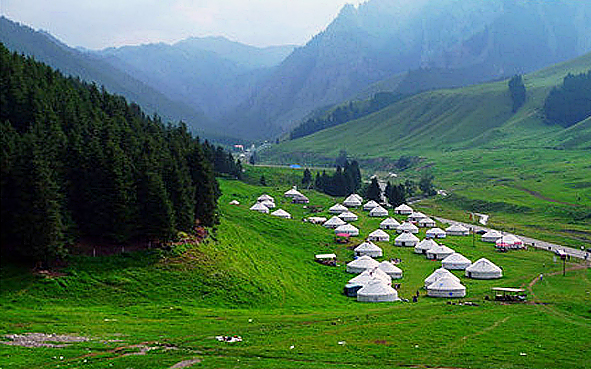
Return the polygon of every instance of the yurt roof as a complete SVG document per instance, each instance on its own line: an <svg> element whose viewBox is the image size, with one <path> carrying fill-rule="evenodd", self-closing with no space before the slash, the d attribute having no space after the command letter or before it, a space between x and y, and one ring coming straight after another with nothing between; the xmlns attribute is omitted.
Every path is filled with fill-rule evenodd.
<svg viewBox="0 0 591 369"><path fill-rule="evenodd" d="M412 218L427 218L427 217L424 213L420 212L413 212L407 217Z"/></svg>
<svg viewBox="0 0 591 369"><path fill-rule="evenodd" d="M449 263L471 263L471 260L470 260L461 254L456 252L452 254L443 259L442 262Z"/></svg>
<svg viewBox="0 0 591 369"><path fill-rule="evenodd" d="M459 282L461 280L452 273L446 269L444 268L440 268L436 270L431 274L424 280L425 283L430 284L439 279L443 277L447 277L453 279L454 279Z"/></svg>
<svg viewBox="0 0 591 369"><path fill-rule="evenodd" d="M502 272L501 268L496 265L487 259L485 258L481 258L473 263L473 264L466 268L466 271L473 272Z"/></svg>
<svg viewBox="0 0 591 369"><path fill-rule="evenodd" d="M250 207L250 210L267 210L268 212L268 209L264 204L260 203L257 203Z"/></svg>
<svg viewBox="0 0 591 369"><path fill-rule="evenodd" d="M370 237L389 237L389 234L384 231L380 229L377 229L369 234Z"/></svg>
<svg viewBox="0 0 591 369"><path fill-rule="evenodd" d="M293 188L285 192L284 195L288 196L290 195L292 196L302 194L297 189L295 185Z"/></svg>
<svg viewBox="0 0 591 369"><path fill-rule="evenodd" d="M442 245L438 245L437 247L434 247L426 251L433 254L439 254L452 253L456 252L452 249L446 246Z"/></svg>
<svg viewBox="0 0 591 369"><path fill-rule="evenodd" d="M347 266L359 268L363 268L367 269L372 268L379 266L379 262L370 257L371 256L364 255L348 263Z"/></svg>
<svg viewBox="0 0 591 369"><path fill-rule="evenodd" d="M413 209L409 206L405 204L401 204L394 209L397 211L413 211Z"/></svg>
<svg viewBox="0 0 591 369"><path fill-rule="evenodd" d="M401 224L395 219L390 217L384 220L379 224L382 225L392 225L397 226Z"/></svg>
<svg viewBox="0 0 591 369"><path fill-rule="evenodd" d="M419 242L419 238L414 235L413 234L408 232L404 232L395 238L395 241L414 241Z"/></svg>
<svg viewBox="0 0 591 369"><path fill-rule="evenodd" d="M470 230L460 224L454 224L444 230L447 232L465 232Z"/></svg>
<svg viewBox="0 0 591 369"><path fill-rule="evenodd" d="M358 194L354 193L354 194L349 195L352 196L358 200L360 201L358 202L363 202L363 200L362 196L361 196Z"/></svg>
<svg viewBox="0 0 591 369"><path fill-rule="evenodd" d="M411 231L415 231L419 229L413 224L409 222L404 222L396 228L398 229L396 230Z"/></svg>
<svg viewBox="0 0 591 369"><path fill-rule="evenodd" d="M445 234L446 232L440 228L435 227L430 229L425 233L429 234Z"/></svg>
<svg viewBox="0 0 591 369"><path fill-rule="evenodd" d="M375 268L368 269L348 281L348 284L352 284L365 285L373 279L379 279L388 284L391 283L392 280L390 276L378 267L373 267Z"/></svg>
<svg viewBox="0 0 591 369"><path fill-rule="evenodd" d="M350 224L343 224L345 225L338 226L335 230L335 232L340 232L357 231L358 233L359 229Z"/></svg>
<svg viewBox="0 0 591 369"><path fill-rule="evenodd" d="M274 202L274 198L267 194L263 194L257 198L257 201L261 202L264 201L269 201Z"/></svg>
<svg viewBox="0 0 591 369"><path fill-rule="evenodd" d="M336 215L340 218L352 218L350 217L358 218L358 217L355 213L348 211L344 211L346 212L343 212L338 215Z"/></svg>
<svg viewBox="0 0 591 369"><path fill-rule="evenodd" d="M452 290L465 290L465 286L462 285L460 281L456 277L455 279L448 276L443 277L439 278L428 286L427 289L432 290L440 290L445 291Z"/></svg>
<svg viewBox="0 0 591 369"><path fill-rule="evenodd" d="M375 214L388 214L388 211L384 208L382 206L378 205L378 206L373 208L369 213L370 215Z"/></svg>
<svg viewBox="0 0 591 369"><path fill-rule="evenodd" d="M329 211L341 211L343 212L348 210L348 208L341 204L338 203L329 208Z"/></svg>
<svg viewBox="0 0 591 369"><path fill-rule="evenodd" d="M504 236L503 235L501 232L494 230L489 230L489 231L482 235L482 237L487 237L485 238L494 237L500 238Z"/></svg>
<svg viewBox="0 0 591 369"><path fill-rule="evenodd" d="M287 216L291 217L291 214L286 211L282 209L279 209L271 213L271 215L283 217Z"/></svg>
<svg viewBox="0 0 591 369"><path fill-rule="evenodd" d="M415 248L423 250L429 250L431 249L440 246L434 240L426 238L417 244Z"/></svg>
<svg viewBox="0 0 591 369"><path fill-rule="evenodd" d="M496 240L496 243L505 243L510 244L519 243L523 243L523 241L515 236L514 235L508 234L509 235L505 235Z"/></svg>
<svg viewBox="0 0 591 369"><path fill-rule="evenodd" d="M340 218L336 216L334 216L324 223L324 225L334 225L338 226L346 224L347 223Z"/></svg>
<svg viewBox="0 0 591 369"><path fill-rule="evenodd" d="M371 295L375 296L394 295L397 297L397 292L390 286L386 284L380 279L374 279L369 281L366 285L356 292L359 295Z"/></svg>
<svg viewBox="0 0 591 369"><path fill-rule="evenodd" d="M376 201L372 200L368 201L365 205L364 203L364 208L373 208L379 206L379 205Z"/></svg>
<svg viewBox="0 0 591 369"><path fill-rule="evenodd" d="M273 201L269 200L266 200L259 202L269 208L273 208L275 207L275 203Z"/></svg>
<svg viewBox="0 0 591 369"><path fill-rule="evenodd" d="M373 251L382 251L382 249L381 248L370 241L365 241L359 245L353 250L356 252L361 252L366 251L364 252Z"/></svg>
<svg viewBox="0 0 591 369"><path fill-rule="evenodd" d="M426 223L434 223L436 222L432 219L428 217L424 218L423 218L419 220L420 225L421 224Z"/></svg>
<svg viewBox="0 0 591 369"><path fill-rule="evenodd" d="M402 273L402 270L393 264L389 261L385 260L380 263L378 268L387 274L392 273Z"/></svg>

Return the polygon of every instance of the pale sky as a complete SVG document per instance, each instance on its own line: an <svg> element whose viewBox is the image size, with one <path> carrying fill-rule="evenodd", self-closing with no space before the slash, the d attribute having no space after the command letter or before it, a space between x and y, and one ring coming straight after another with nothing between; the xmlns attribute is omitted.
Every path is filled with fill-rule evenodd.
<svg viewBox="0 0 591 369"><path fill-rule="evenodd" d="M172 43L191 36L224 36L232 40L256 46L291 44L303 45L330 23L346 3L358 5L364 0L0 0L0 12L8 18L34 28L47 31L70 46L97 49L113 46L158 42Z"/></svg>

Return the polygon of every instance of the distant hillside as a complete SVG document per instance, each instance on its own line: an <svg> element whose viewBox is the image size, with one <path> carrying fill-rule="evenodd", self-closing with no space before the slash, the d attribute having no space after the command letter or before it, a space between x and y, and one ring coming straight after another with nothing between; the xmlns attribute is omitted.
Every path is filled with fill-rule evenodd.
<svg viewBox="0 0 591 369"><path fill-rule="evenodd" d="M425 0L409 2L398 0L371 0L357 7L347 5L326 30L313 38L306 46L296 49L261 87L227 119L235 130L244 134L263 136L289 128L315 108L341 102L355 97L372 85L384 80L391 80L387 85L396 87L395 91L412 92L435 88L461 86L531 71L581 55L591 49L591 27L586 20L591 19L591 2L541 1L468 0L460 2L453 0ZM417 71L407 76L401 75L410 70Z"/></svg>
<svg viewBox="0 0 591 369"><path fill-rule="evenodd" d="M525 148L530 147L546 147L589 148L591 130L588 119L567 129L560 126L547 124L542 114L542 108L545 98L553 87L561 84L564 77L569 73L576 74L591 70L591 52L582 57L524 76L527 93L526 104L514 115L506 80L497 82L450 90L441 90L422 93L393 104L369 116L335 127L324 130L310 136L281 144L268 150L268 157L275 161L290 160L294 158L326 156L335 158L342 148L358 158L383 156L394 157L403 152L420 154L427 150L450 150L488 147L492 148L505 147Z"/></svg>
<svg viewBox="0 0 591 369"><path fill-rule="evenodd" d="M83 80L96 83L105 86L109 92L121 94L131 101L138 103L149 115L156 112L164 118L175 121L182 120L186 121L195 132L211 137L220 138L226 135L218 133L210 121L206 119L197 106L191 106L171 99L132 76L112 66L99 58L81 52L69 47L46 33L36 31L26 26L11 21L4 17L0 17L0 41L10 50L30 56L59 70L65 74L79 77Z"/></svg>
<svg viewBox="0 0 591 369"><path fill-rule="evenodd" d="M133 76L172 99L181 101L190 106L199 106L208 118L217 119L223 114L233 109L253 93L258 85L268 76L272 68L276 66L293 50L294 46L286 46L259 48L230 41L221 37L210 37L206 38L189 38L172 45L162 43L106 49L92 54L102 57L111 65ZM225 126L222 121L219 126Z"/></svg>

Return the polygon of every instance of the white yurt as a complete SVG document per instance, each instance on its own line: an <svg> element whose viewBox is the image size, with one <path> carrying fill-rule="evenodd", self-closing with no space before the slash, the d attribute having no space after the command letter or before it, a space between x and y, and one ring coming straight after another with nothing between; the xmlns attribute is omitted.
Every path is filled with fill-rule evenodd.
<svg viewBox="0 0 591 369"><path fill-rule="evenodd" d="M349 273L359 274L368 269L375 268L379 266L379 262L375 260L369 256L362 256L348 263L345 270Z"/></svg>
<svg viewBox="0 0 591 369"><path fill-rule="evenodd" d="M489 230L489 231L482 235L481 237L481 241L486 242L495 243L499 238L503 237L503 234L501 232L494 230Z"/></svg>
<svg viewBox="0 0 591 369"><path fill-rule="evenodd" d="M444 277L453 279L459 282L460 282L460 279L446 269L444 268L440 268L436 270L431 274L424 280L425 286L426 287L430 286L433 283L439 279Z"/></svg>
<svg viewBox="0 0 591 369"><path fill-rule="evenodd" d="M343 205L344 205L347 207L356 207L361 206L362 202L355 196L354 195L350 195L343 201Z"/></svg>
<svg viewBox="0 0 591 369"><path fill-rule="evenodd" d="M358 216L355 214L349 211L345 211L336 216L347 222L356 221L358 220Z"/></svg>
<svg viewBox="0 0 591 369"><path fill-rule="evenodd" d="M358 236L359 234L359 229L349 224L343 224L345 225L338 226L335 230L335 234L343 233L352 236Z"/></svg>
<svg viewBox="0 0 591 369"><path fill-rule="evenodd" d="M332 214L340 214L344 212L348 211L348 208L341 204L337 204L339 203L336 204L329 208L329 212Z"/></svg>
<svg viewBox="0 0 591 369"><path fill-rule="evenodd" d="M428 218L426 215L421 212L414 212L410 214L407 219L410 222L417 222L421 220L422 219Z"/></svg>
<svg viewBox="0 0 591 369"><path fill-rule="evenodd" d="M387 210L381 206L377 206L370 210L369 215L371 217L382 217L387 216L389 215Z"/></svg>
<svg viewBox="0 0 591 369"><path fill-rule="evenodd" d="M384 272L388 275L393 279L398 279L402 278L403 274L403 271L389 261L382 261L379 266L378 268Z"/></svg>
<svg viewBox="0 0 591 369"><path fill-rule="evenodd" d="M426 238L420 242L415 246L414 251L415 253L420 254L426 254L427 251L431 249L440 246L432 239Z"/></svg>
<svg viewBox="0 0 591 369"><path fill-rule="evenodd" d="M518 249L523 247L524 245L522 240L513 235L508 234L503 236L495 241L495 243L496 247L503 248Z"/></svg>
<svg viewBox="0 0 591 369"><path fill-rule="evenodd" d="M333 229L346 224L347 223L340 218L336 216L334 216L331 218L323 224L324 227L329 228L333 228Z"/></svg>
<svg viewBox="0 0 591 369"><path fill-rule="evenodd" d="M380 223L380 228L385 229L396 229L400 224L396 219L392 218L387 218Z"/></svg>
<svg viewBox="0 0 591 369"><path fill-rule="evenodd" d="M302 196L302 193L298 191L296 186L293 187L293 188L289 190L284 193L284 196L289 198L293 198L297 196Z"/></svg>
<svg viewBox="0 0 591 369"><path fill-rule="evenodd" d="M442 267L449 270L464 270L473 263L470 260L461 254L457 252L450 255L442 260Z"/></svg>
<svg viewBox="0 0 591 369"><path fill-rule="evenodd" d="M413 213L413 209L409 206L405 204L400 204L402 205L397 206L394 210L396 214L407 215L409 215Z"/></svg>
<svg viewBox="0 0 591 369"><path fill-rule="evenodd" d="M357 301L362 302L388 302L399 301L397 291L390 286L386 284L379 279L374 279L362 288L357 291Z"/></svg>
<svg viewBox="0 0 591 369"><path fill-rule="evenodd" d="M362 256L366 255L372 257L372 258L377 257L382 257L383 255L382 249L370 241L366 241L357 246L354 250L355 255L358 256Z"/></svg>
<svg viewBox="0 0 591 369"><path fill-rule="evenodd" d="M427 295L431 297L454 298L461 297L465 297L466 293L466 288L458 281L448 277L442 277L437 280L431 284L427 287Z"/></svg>
<svg viewBox="0 0 591 369"><path fill-rule="evenodd" d="M393 279L386 273L378 267L373 267L375 268L368 269L364 271L360 274L353 278L348 281L347 284L353 284L365 286L369 282L374 279L378 279L382 280L384 284L390 285Z"/></svg>
<svg viewBox="0 0 591 369"><path fill-rule="evenodd" d="M269 209L264 205L261 203L257 203L250 207L250 211L251 210L263 213L269 213Z"/></svg>
<svg viewBox="0 0 591 369"><path fill-rule="evenodd" d="M361 203L364 201L363 198L363 197L356 193L353 193L355 194L350 195L359 200L360 204Z"/></svg>
<svg viewBox="0 0 591 369"><path fill-rule="evenodd" d="M419 232L419 229L413 224L409 222L403 222L401 225L396 228L397 232L398 233L409 232L415 234Z"/></svg>
<svg viewBox="0 0 591 369"><path fill-rule="evenodd" d="M306 219L313 224L322 224L326 222L327 220L327 218L325 217L310 217Z"/></svg>
<svg viewBox="0 0 591 369"><path fill-rule="evenodd" d="M282 209L279 209L271 213L271 215L286 219L291 219L291 214L286 211Z"/></svg>
<svg viewBox="0 0 591 369"><path fill-rule="evenodd" d="M414 236L412 233L408 232L404 232L395 238L395 246L414 247L420 241L418 237Z"/></svg>
<svg viewBox="0 0 591 369"><path fill-rule="evenodd" d="M263 194L257 198L257 202L261 202L268 201L274 202L274 198L271 196L267 194Z"/></svg>
<svg viewBox="0 0 591 369"><path fill-rule="evenodd" d="M426 231L426 237L431 238L445 238L446 236L446 232L443 230L439 228L433 228Z"/></svg>
<svg viewBox="0 0 591 369"><path fill-rule="evenodd" d="M372 200L371 200L364 204L363 206L363 210L368 211L369 211L378 206L380 206L376 201Z"/></svg>
<svg viewBox="0 0 591 369"><path fill-rule="evenodd" d="M422 228L431 228L436 226L436 222L432 219L427 217L427 218L420 219L418 222L418 226Z"/></svg>
<svg viewBox="0 0 591 369"><path fill-rule="evenodd" d="M454 250L448 247L443 245L439 245L439 246L427 250L426 255L427 259L436 260L442 260L451 255L455 252Z"/></svg>
<svg viewBox="0 0 591 369"><path fill-rule="evenodd" d="M267 208L272 209L276 207L275 203L272 201L266 200L259 203L261 203L262 204L267 207Z"/></svg>
<svg viewBox="0 0 591 369"><path fill-rule="evenodd" d="M384 231L380 229L377 229L369 234L368 236L368 240L372 241L381 242L389 242L390 238L390 235Z"/></svg>
<svg viewBox="0 0 591 369"><path fill-rule="evenodd" d="M470 234L470 230L467 228L459 224L455 224L445 229L447 235L456 236L467 236Z"/></svg>
<svg viewBox="0 0 591 369"><path fill-rule="evenodd" d="M292 199L292 203L299 204L305 204L309 203L309 198L302 194L295 196Z"/></svg>
<svg viewBox="0 0 591 369"><path fill-rule="evenodd" d="M487 259L485 258L481 258L465 269L465 275L470 278L477 279L496 279L502 277L502 269Z"/></svg>

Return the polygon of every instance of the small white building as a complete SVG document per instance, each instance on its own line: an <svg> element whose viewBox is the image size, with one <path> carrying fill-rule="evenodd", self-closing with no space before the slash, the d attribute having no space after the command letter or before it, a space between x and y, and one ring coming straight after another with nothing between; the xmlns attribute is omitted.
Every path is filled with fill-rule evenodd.
<svg viewBox="0 0 591 369"><path fill-rule="evenodd" d="M341 204L337 204L339 203L336 204L329 208L329 212L332 214L340 214L344 212L348 211L348 208Z"/></svg>
<svg viewBox="0 0 591 369"><path fill-rule="evenodd" d="M413 213L413 209L409 206L405 204L400 204L402 205L396 206L394 210L396 214L405 215L409 215Z"/></svg>
<svg viewBox="0 0 591 369"><path fill-rule="evenodd" d="M418 222L418 226L422 228L431 228L436 226L436 222L432 219L427 217L427 218L420 219Z"/></svg>
<svg viewBox="0 0 591 369"><path fill-rule="evenodd" d="M425 219L429 217L421 212L414 212L410 214L407 219L410 222L418 222L422 219Z"/></svg>
<svg viewBox="0 0 591 369"><path fill-rule="evenodd" d="M443 230L439 228L433 228L426 231L426 237L431 238L446 238L446 232Z"/></svg>
<svg viewBox="0 0 591 369"><path fill-rule="evenodd" d="M340 218L336 216L334 216L331 218L323 224L324 227L334 229L340 226L347 224L347 223Z"/></svg>
<svg viewBox="0 0 591 369"><path fill-rule="evenodd" d="M370 210L369 215L371 217L382 217L387 216L389 215L387 210L381 206L378 205L378 206Z"/></svg>
<svg viewBox="0 0 591 369"><path fill-rule="evenodd" d="M464 270L473 263L470 260L461 254L457 252L450 255L442 260L442 267L449 270Z"/></svg>
<svg viewBox="0 0 591 369"><path fill-rule="evenodd" d="M384 256L381 248L374 244L370 241L366 241L358 245L354 250L354 252L356 256L363 256L367 255L373 258L380 257Z"/></svg>
<svg viewBox="0 0 591 369"><path fill-rule="evenodd" d="M376 202L377 201L371 200L362 206L364 211L369 211L378 206L381 206Z"/></svg>
<svg viewBox="0 0 591 369"><path fill-rule="evenodd" d="M470 278L477 279L497 279L502 277L502 269L487 259L485 258L481 258L465 269L465 275Z"/></svg>
<svg viewBox="0 0 591 369"><path fill-rule="evenodd" d="M418 237L414 236L412 233L408 232L404 232L395 238L395 245L397 246L410 247L414 247L420 241Z"/></svg>
<svg viewBox="0 0 591 369"><path fill-rule="evenodd" d="M393 218L387 218L380 223L380 228L383 229L396 229L400 224L398 221Z"/></svg>
<svg viewBox="0 0 591 369"><path fill-rule="evenodd" d="M347 222L356 221L358 220L358 216L355 214L347 210L348 211L343 212L338 215L338 217Z"/></svg>
<svg viewBox="0 0 591 369"><path fill-rule="evenodd" d="M420 242L415 246L414 251L415 253L420 254L426 254L428 250L440 246L432 239L426 238Z"/></svg>
<svg viewBox="0 0 591 369"><path fill-rule="evenodd" d="M368 236L368 240L372 241L381 242L389 242L390 238L390 235L384 231L380 229L377 229L369 234Z"/></svg>
<svg viewBox="0 0 591 369"><path fill-rule="evenodd" d="M282 209L279 209L271 213L271 215L282 218L287 219L292 219L291 214L286 211Z"/></svg>
<svg viewBox="0 0 591 369"><path fill-rule="evenodd" d="M481 241L486 242L495 243L499 238L503 237L502 233L498 231L494 230L489 230L489 231L482 235L481 237Z"/></svg>
<svg viewBox="0 0 591 369"><path fill-rule="evenodd" d="M439 246L431 248L432 249L427 250L426 255L427 259L436 260L442 260L451 255L455 252L454 250L448 247L443 245L439 245Z"/></svg>
<svg viewBox="0 0 591 369"><path fill-rule="evenodd" d="M362 302L390 302L399 301L398 295L396 290L379 279L374 279L362 288L357 291L357 301Z"/></svg>
<svg viewBox="0 0 591 369"><path fill-rule="evenodd" d="M362 205L362 203L359 199L358 197L353 194L353 195L348 196L343 202L343 206L344 205L347 207L358 207Z"/></svg>
<svg viewBox="0 0 591 369"><path fill-rule="evenodd" d="M431 297L448 298L457 298L466 296L466 288L458 281L449 277L444 277L438 279L427 287L427 295Z"/></svg>
<svg viewBox="0 0 591 369"><path fill-rule="evenodd" d="M444 268L438 268L424 280L424 284L426 288L439 279L444 277L453 279L459 282L460 282L460 279L446 269Z"/></svg>
<svg viewBox="0 0 591 369"><path fill-rule="evenodd" d="M379 266L379 262L375 260L369 256L362 256L348 263L345 270L349 273L357 274L361 273L366 270L375 268Z"/></svg>
<svg viewBox="0 0 591 369"><path fill-rule="evenodd" d="M447 235L454 236L467 236L470 234L470 230L462 225L458 224L455 224L445 229Z"/></svg>
<svg viewBox="0 0 591 369"><path fill-rule="evenodd" d="M261 203L257 203L250 207L250 211L251 210L263 213L269 213L269 209L264 205Z"/></svg>
<svg viewBox="0 0 591 369"><path fill-rule="evenodd" d="M396 228L398 234L399 233L408 232L410 233L417 234L419 231L418 227L417 227L413 224L409 222L403 222L401 225Z"/></svg>
<svg viewBox="0 0 591 369"><path fill-rule="evenodd" d="M338 226L335 230L335 234L340 234L338 233L347 234L351 236L358 236L359 234L359 229L349 224L343 224L345 225Z"/></svg>
<svg viewBox="0 0 591 369"><path fill-rule="evenodd" d="M399 268L390 262L385 260L381 262L378 268L384 272L388 275L393 279L399 279L403 277L403 271Z"/></svg>

